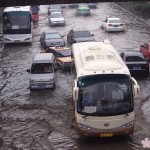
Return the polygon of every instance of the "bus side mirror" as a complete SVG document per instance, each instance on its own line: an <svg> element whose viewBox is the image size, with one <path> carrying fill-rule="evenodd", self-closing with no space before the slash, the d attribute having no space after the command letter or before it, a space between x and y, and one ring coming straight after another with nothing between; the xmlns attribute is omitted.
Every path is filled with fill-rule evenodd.
<svg viewBox="0 0 150 150"><path fill-rule="evenodd" d="M74 83L73 92L73 100L76 101L78 100L78 94L79 88L77 87L77 83L75 79Z"/></svg>
<svg viewBox="0 0 150 150"><path fill-rule="evenodd" d="M27 72L30 73L30 69L27 69Z"/></svg>
<svg viewBox="0 0 150 150"><path fill-rule="evenodd" d="M133 94L134 98L137 98L140 94L140 88L136 80L132 77L131 78L133 90Z"/></svg>
<svg viewBox="0 0 150 150"><path fill-rule="evenodd" d="M78 100L78 87L74 87L73 90L73 100L76 101Z"/></svg>

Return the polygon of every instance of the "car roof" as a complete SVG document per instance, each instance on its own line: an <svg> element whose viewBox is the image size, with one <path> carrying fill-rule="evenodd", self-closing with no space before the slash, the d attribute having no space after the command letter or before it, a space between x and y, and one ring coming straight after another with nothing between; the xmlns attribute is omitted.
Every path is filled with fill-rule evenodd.
<svg viewBox="0 0 150 150"><path fill-rule="evenodd" d="M49 31L45 31L45 34L60 34L60 33L56 31L54 32Z"/></svg>
<svg viewBox="0 0 150 150"><path fill-rule="evenodd" d="M84 28L74 28L71 30L76 31L90 31Z"/></svg>
<svg viewBox="0 0 150 150"><path fill-rule="evenodd" d="M84 8L82 7L90 9L88 5L89 4L80 4L76 7L79 9L80 8Z"/></svg>
<svg viewBox="0 0 150 150"><path fill-rule="evenodd" d="M112 20L120 20L120 18L112 18L108 17L107 19Z"/></svg>
<svg viewBox="0 0 150 150"><path fill-rule="evenodd" d="M139 51L132 50L134 51L130 50L128 51L122 52L126 55L124 56L142 56L143 58L143 54Z"/></svg>
<svg viewBox="0 0 150 150"><path fill-rule="evenodd" d="M51 4L53 5L49 5L50 10L52 8L58 8L56 9L60 8L61 10L61 6L59 5Z"/></svg>

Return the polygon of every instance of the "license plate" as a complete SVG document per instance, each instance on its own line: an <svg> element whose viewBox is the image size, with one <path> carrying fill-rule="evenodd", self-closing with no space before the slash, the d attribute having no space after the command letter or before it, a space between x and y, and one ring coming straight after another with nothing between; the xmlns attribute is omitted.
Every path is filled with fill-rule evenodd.
<svg viewBox="0 0 150 150"><path fill-rule="evenodd" d="M99 135L101 136L99 137L112 137L113 135L113 133L103 133Z"/></svg>
<svg viewBox="0 0 150 150"><path fill-rule="evenodd" d="M118 27L118 25L114 25L114 27Z"/></svg>
<svg viewBox="0 0 150 150"><path fill-rule="evenodd" d="M41 83L37 84L38 88L39 89L43 89L47 86L46 85L45 83Z"/></svg>
<svg viewBox="0 0 150 150"><path fill-rule="evenodd" d="M21 41L19 40L15 40L16 43L19 43Z"/></svg>
<svg viewBox="0 0 150 150"><path fill-rule="evenodd" d="M142 68L140 67L133 67L134 70L140 70Z"/></svg>

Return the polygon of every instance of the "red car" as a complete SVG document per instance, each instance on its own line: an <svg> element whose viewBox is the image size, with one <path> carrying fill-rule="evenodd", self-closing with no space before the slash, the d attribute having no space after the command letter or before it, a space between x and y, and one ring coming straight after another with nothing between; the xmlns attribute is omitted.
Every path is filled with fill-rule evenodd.
<svg viewBox="0 0 150 150"><path fill-rule="evenodd" d="M37 14L32 14L32 18L33 22L38 22L39 18L39 15Z"/></svg>
<svg viewBox="0 0 150 150"><path fill-rule="evenodd" d="M140 45L140 50L148 61L150 62L150 42L148 42L142 45Z"/></svg>

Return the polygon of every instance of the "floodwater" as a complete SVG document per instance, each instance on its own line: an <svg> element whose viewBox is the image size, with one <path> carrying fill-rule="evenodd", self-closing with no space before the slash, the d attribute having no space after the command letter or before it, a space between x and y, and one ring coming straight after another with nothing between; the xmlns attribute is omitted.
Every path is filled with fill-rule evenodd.
<svg viewBox="0 0 150 150"><path fill-rule="evenodd" d="M65 38L70 29L74 27L85 28L91 31L97 41L101 41L104 39L108 39L111 41L118 51L124 51L130 49L139 49L139 46L150 39L150 24L126 11L113 3L97 3L98 9L91 9L91 16L87 17L76 17L75 13L75 9L67 8L69 7L64 8L64 12L66 19L66 26L62 27L50 27L48 22L47 7L46 5L40 6L40 18L38 24L34 24L33 33L33 41L32 45L18 44L20 45L9 45L0 51L0 120L0 150L92 150L90 149L99 150L101 149L106 150L116 149L114 150L143 150L141 141L146 138L150 138L150 94L150 77L144 78L136 78L141 88L141 94L139 98L135 99L135 132L130 138L119 137L102 139L98 138L91 138L81 139L76 132L74 126L72 96L72 79L70 71L64 71L58 70L56 73L56 90L43 90L30 92L29 85L29 75L26 71L30 66L33 58L35 54L41 51L39 39L40 36L43 31L59 31ZM113 16L122 18L126 23L127 27L125 33L107 33L100 28L101 23L107 16Z"/></svg>

